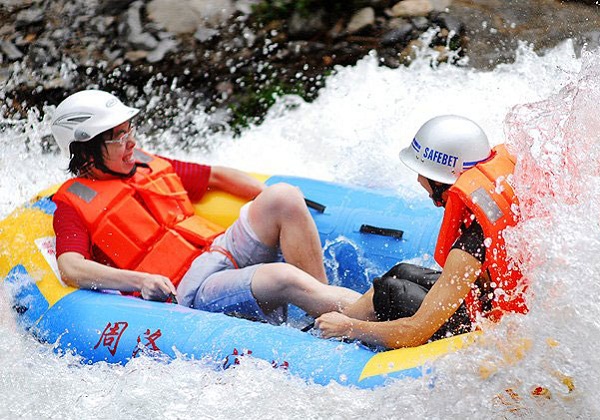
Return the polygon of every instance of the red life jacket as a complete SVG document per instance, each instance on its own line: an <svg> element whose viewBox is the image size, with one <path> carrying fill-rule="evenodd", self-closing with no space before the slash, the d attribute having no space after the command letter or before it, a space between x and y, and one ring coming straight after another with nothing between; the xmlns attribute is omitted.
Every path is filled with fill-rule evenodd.
<svg viewBox="0 0 600 420"><path fill-rule="evenodd" d="M528 311L524 297L526 287L521 280L522 275L518 267L507 260L507 256L503 232L506 227L516 225L518 218L518 200L512 187L508 181L514 172L516 160L507 151L503 144L493 148L492 157L463 173L448 191L448 198L435 252L435 259L443 267L453 244L459 236L461 227L473 215L482 228L485 239L486 250L485 261L482 267L482 272L488 271L492 283L494 295L491 302L491 309L484 313L480 297L482 293L475 284L465 301L471 319L475 321L478 313L493 320L499 320L505 312L524 313Z"/></svg>
<svg viewBox="0 0 600 420"><path fill-rule="evenodd" d="M221 226L195 215L193 206L180 180L169 162L136 149L134 156L138 165L137 171L132 177L125 179L95 180L77 177L65 182L54 196L52 200L66 202L77 211L84 222L91 236L91 242L107 256L115 267L167 276L176 287L193 260L204 251L223 230Z"/></svg>

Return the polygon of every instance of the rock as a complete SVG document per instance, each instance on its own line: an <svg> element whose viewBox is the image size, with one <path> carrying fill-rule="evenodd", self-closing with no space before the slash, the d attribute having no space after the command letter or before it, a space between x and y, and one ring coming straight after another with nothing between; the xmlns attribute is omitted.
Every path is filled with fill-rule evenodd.
<svg viewBox="0 0 600 420"><path fill-rule="evenodd" d="M53 89L64 89L68 87L68 81L64 79L66 78L61 77L57 77L45 82L44 83L44 89L48 90Z"/></svg>
<svg viewBox="0 0 600 420"><path fill-rule="evenodd" d="M253 7L261 2L261 0L238 0L235 4L235 6L236 10L242 13L247 15L252 13Z"/></svg>
<svg viewBox="0 0 600 420"><path fill-rule="evenodd" d="M194 34L194 38L201 42L204 42L209 40L217 35L218 35L219 31L215 29L199 26Z"/></svg>
<svg viewBox="0 0 600 420"><path fill-rule="evenodd" d="M444 46L439 45L433 47L433 50L438 53L438 54L436 58L439 63L446 62L448 61L449 56L448 49Z"/></svg>
<svg viewBox="0 0 600 420"><path fill-rule="evenodd" d="M30 65L35 69L42 68L48 64L56 59L53 55L51 50L48 49L41 45L32 45L28 51L28 57Z"/></svg>
<svg viewBox="0 0 600 420"><path fill-rule="evenodd" d="M219 82L216 86L216 91L221 95L222 99L226 99L232 95L234 91L234 84L229 81L221 81L223 82Z"/></svg>
<svg viewBox="0 0 600 420"><path fill-rule="evenodd" d="M253 46L255 42L257 37L255 33L251 30L248 28L244 28L242 32L242 35L246 43L247 47L251 47Z"/></svg>
<svg viewBox="0 0 600 420"><path fill-rule="evenodd" d="M167 53L175 51L175 48L178 44L178 42L172 39L164 39L160 41L157 47L146 56L146 60L151 63L154 63L162 60Z"/></svg>
<svg viewBox="0 0 600 420"><path fill-rule="evenodd" d="M0 83L4 83L8 81L9 77L11 76L11 71L7 68L0 68ZM4 92L0 93L0 97L4 97ZM0 55L0 63L1 61L2 55Z"/></svg>
<svg viewBox="0 0 600 420"><path fill-rule="evenodd" d="M403 18L392 18L387 21L387 28L392 29L397 29L401 28L405 25L410 23L407 19Z"/></svg>
<svg viewBox="0 0 600 420"><path fill-rule="evenodd" d="M450 14L464 25L464 38L468 41L465 46L470 66L480 69L491 69L501 63L513 62L519 41L532 43L537 52L543 51L568 38L576 39L588 31L597 31L600 26L600 6L587 6L577 2L570 2L526 0L454 0L449 10Z"/></svg>
<svg viewBox="0 0 600 420"><path fill-rule="evenodd" d="M0 41L0 50L1 48L3 54L10 60L18 60L22 58L23 57L23 53L13 44L9 41Z"/></svg>
<svg viewBox="0 0 600 420"><path fill-rule="evenodd" d="M576 40L581 47L585 46L588 50L592 50L596 49L600 47L600 31L590 31L582 34L581 39Z"/></svg>
<svg viewBox="0 0 600 420"><path fill-rule="evenodd" d="M65 28L60 28L55 30L54 30L49 34L49 38L56 40L62 40L69 36L69 31Z"/></svg>
<svg viewBox="0 0 600 420"><path fill-rule="evenodd" d="M139 49L153 50L157 47L159 43L157 39L149 33L143 31L140 13L140 9L143 4L139 1L135 1L126 12L126 22L125 20L126 27L125 32L128 33L127 40L134 48Z"/></svg>
<svg viewBox="0 0 600 420"><path fill-rule="evenodd" d="M13 7L15 7L20 9L31 6L32 2L32 0L2 0L1 5L2 3L2 7L6 8L7 10L11 11Z"/></svg>
<svg viewBox="0 0 600 420"><path fill-rule="evenodd" d="M31 9L25 9L19 12L16 17L15 26L17 29L34 24L42 22L44 19L44 9L33 8Z"/></svg>
<svg viewBox="0 0 600 420"><path fill-rule="evenodd" d="M134 0L98 0L97 14L105 14L114 16L119 14L128 8L129 6Z"/></svg>
<svg viewBox="0 0 600 420"><path fill-rule="evenodd" d="M3 39L7 39L10 38L10 35L14 34L16 30L14 24L13 24L8 23L1 26L0 27L0 35Z"/></svg>
<svg viewBox="0 0 600 420"><path fill-rule="evenodd" d="M374 24L375 22L375 10L371 7L367 7L358 11L353 15L348 24L346 29L348 33L353 34L358 32L365 28Z"/></svg>
<svg viewBox="0 0 600 420"><path fill-rule="evenodd" d="M403 0L392 7L391 11L391 15L395 17L407 17L426 16L434 10L433 6L430 0Z"/></svg>
<svg viewBox="0 0 600 420"><path fill-rule="evenodd" d="M371 7L377 8L381 9L382 8L388 7L391 2L390 0L369 0L368 3Z"/></svg>
<svg viewBox="0 0 600 420"><path fill-rule="evenodd" d="M423 48L423 42L420 40L412 40L403 50L400 54L399 57L402 62L407 64L413 61L417 56L417 51Z"/></svg>
<svg viewBox="0 0 600 420"><path fill-rule="evenodd" d="M109 50L110 49L105 49L103 52L108 61L112 62L119 58L122 54L124 52L120 49L117 49L113 51Z"/></svg>
<svg viewBox="0 0 600 420"><path fill-rule="evenodd" d="M304 16L301 12L295 11L292 15L288 23L288 27L289 35L294 38L309 37L325 30L326 27L324 21L324 11L320 9L308 16Z"/></svg>
<svg viewBox="0 0 600 420"><path fill-rule="evenodd" d="M149 33L140 33L136 34L131 34L128 38L128 42L135 48L140 48L150 50L157 48L159 41Z"/></svg>
<svg viewBox="0 0 600 420"><path fill-rule="evenodd" d="M464 24L460 20L453 16L445 13L442 13L433 21L443 27L448 29L450 31L454 32L454 34L461 34L464 30Z"/></svg>
<svg viewBox="0 0 600 420"><path fill-rule="evenodd" d="M430 0L431 3L434 11L437 11L441 12L446 11L447 8L452 4L452 0Z"/></svg>
<svg viewBox="0 0 600 420"><path fill-rule="evenodd" d="M414 17L410 19L413 26L417 29L421 31L426 31L430 26L430 21L425 17L420 16L418 17Z"/></svg>
<svg viewBox="0 0 600 420"><path fill-rule="evenodd" d="M200 24L205 24L216 27L225 22L235 11L231 0L221 0L217 1L205 0L180 0L176 1L166 0L152 0L147 6L148 14L149 18L156 22L161 24L167 30L175 34L194 33Z"/></svg>
<svg viewBox="0 0 600 420"><path fill-rule="evenodd" d="M8 81L0 92L0 112L23 112L49 98L58 99L71 89L92 86L108 86L115 91L137 89L141 96L152 96L156 88L168 90L175 79L182 95L189 95L195 103L212 108L216 114L275 80L282 85L300 85L312 100L325 83L324 75L337 65L353 65L371 50L375 50L382 66L395 67L411 62L418 48L431 57L431 48L439 53L438 59L454 63L457 57L467 57L469 67L484 70L512 60L518 39L533 43L538 54L567 38L573 38L576 51L585 43L591 48L600 44L600 6L584 4L587 0L349 0L341 10L324 1L261 0L0 0L0 81ZM272 6L269 12L284 4L287 8L276 20L258 21L258 15L248 15L258 2ZM424 45L415 39L430 28L438 25L441 29ZM161 109L172 113L178 106L166 98ZM300 7L309 3L317 6L310 10ZM365 8L355 13L358 4ZM119 78L111 73L118 68ZM252 108L249 113L261 113ZM13 97L17 106L11 107ZM125 61L134 65L122 66Z"/></svg>
<svg viewBox="0 0 600 420"><path fill-rule="evenodd" d="M344 18L339 18L341 19L338 19L334 26L328 31L328 37L332 38L333 39L340 38L338 37L343 36L344 28L344 22L345 22Z"/></svg>
<svg viewBox="0 0 600 420"><path fill-rule="evenodd" d="M144 50L136 50L132 51L129 51L125 53L125 59L131 62L136 62L146 58L148 56L149 52Z"/></svg>
<svg viewBox="0 0 600 420"><path fill-rule="evenodd" d="M405 23L402 27L392 30L383 35L380 41L382 45L386 46L390 46L398 44L403 43L409 39L412 31L414 27L409 23Z"/></svg>
<svg viewBox="0 0 600 420"><path fill-rule="evenodd" d="M299 55L305 54L308 52L309 48L309 41L299 40L297 41L290 41L288 44L288 49L292 54Z"/></svg>

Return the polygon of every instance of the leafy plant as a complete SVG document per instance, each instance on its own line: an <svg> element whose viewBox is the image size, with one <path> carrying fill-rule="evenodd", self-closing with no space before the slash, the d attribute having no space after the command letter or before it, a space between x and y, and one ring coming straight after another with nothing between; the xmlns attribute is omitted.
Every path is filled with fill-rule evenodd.
<svg viewBox="0 0 600 420"><path fill-rule="evenodd" d="M270 107L276 102L277 98L289 94L296 94L307 100L313 99L299 83L294 85L277 81L270 81L260 86L256 86L254 90L248 89L249 93L242 96L236 103L229 106L231 114L230 124L235 134L240 134L241 130L248 127L253 124L259 124L263 121L266 114Z"/></svg>

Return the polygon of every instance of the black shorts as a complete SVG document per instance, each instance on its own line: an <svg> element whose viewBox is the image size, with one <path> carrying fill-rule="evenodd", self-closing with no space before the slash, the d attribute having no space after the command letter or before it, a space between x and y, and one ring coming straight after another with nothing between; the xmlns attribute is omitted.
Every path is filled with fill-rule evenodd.
<svg viewBox="0 0 600 420"><path fill-rule="evenodd" d="M389 321L414 315L419 308L425 296L440 276L442 272L411 264L401 263L394 267L381 277L373 279L374 290L373 303L375 312L379 321ZM433 340L471 331L472 327L464 302L446 323L432 336Z"/></svg>

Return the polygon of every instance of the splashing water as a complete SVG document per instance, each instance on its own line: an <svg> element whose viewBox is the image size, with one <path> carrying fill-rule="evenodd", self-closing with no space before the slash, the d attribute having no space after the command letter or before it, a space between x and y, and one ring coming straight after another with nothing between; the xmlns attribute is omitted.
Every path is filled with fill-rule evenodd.
<svg viewBox="0 0 600 420"><path fill-rule="evenodd" d="M0 417L169 418L416 418L477 418L600 417L600 405L593 395L600 386L600 357L593 347L600 336L600 308L595 297L600 296L599 227L597 214L599 163L600 52L586 53L578 60L569 41L541 57L522 45L515 64L501 66L489 73L443 65L433 68L427 58L418 59L410 68L390 69L379 67L376 58L369 56L353 67L339 68L315 102L309 104L293 96L281 98L261 126L251 127L236 139L228 132L201 131L184 150L176 140L184 115L173 120L173 129L162 132L159 145L141 135L142 146L182 159L228 165L255 172L294 174L378 188L394 188L408 198L425 199L413 173L399 163L397 155L424 121L441 113L458 113L478 121L494 144L506 141L520 159L514 182L522 201L523 222L507 234L510 252L521 264L532 292L530 315L511 318L485 332L483 343L435 362L435 386L430 388L431 378L403 380L369 392L348 388L333 383L324 387L305 383L258 360L246 359L236 368L217 373L201 361L177 360L168 364L141 356L125 366L83 365L74 356L55 356L50 345L39 344L15 327L6 298L0 295L0 399ZM0 120L0 216L4 217L33 194L66 178L66 160L45 148L52 106L23 120ZM202 109L186 110L185 120L202 127L215 119ZM156 106L160 98L150 103L136 106ZM539 386L539 397L530 395Z"/></svg>

